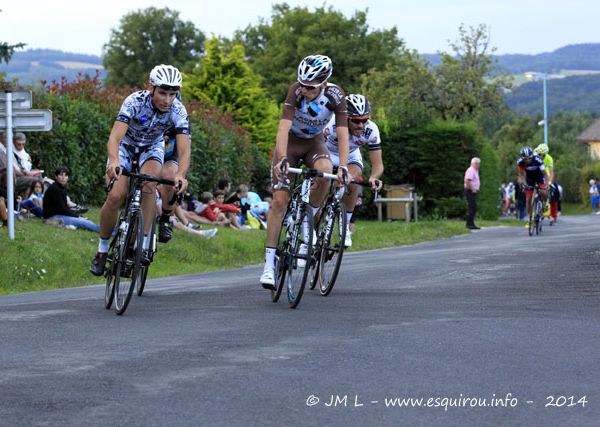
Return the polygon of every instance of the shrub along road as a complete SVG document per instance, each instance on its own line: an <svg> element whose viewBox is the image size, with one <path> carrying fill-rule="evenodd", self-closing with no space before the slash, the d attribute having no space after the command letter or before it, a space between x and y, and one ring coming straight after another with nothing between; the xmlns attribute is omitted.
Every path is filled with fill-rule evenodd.
<svg viewBox="0 0 600 427"><path fill-rule="evenodd" d="M6 425L104 425L114 423L136 425L429 425L563 425L594 426L600 418L600 367L597 362L600 343L600 288L598 284L600 216L576 216L562 219L558 227L545 228L542 237L528 237L525 228L493 228L439 241L398 248L351 253L345 258L341 277L332 294L325 299L308 290L297 310L290 310L284 301L274 305L257 283L260 266L152 280L142 298L135 297L123 318L102 308L103 288L95 286L0 297L0 376L2 394L0 417ZM395 398L415 398L405 402Z"/></svg>

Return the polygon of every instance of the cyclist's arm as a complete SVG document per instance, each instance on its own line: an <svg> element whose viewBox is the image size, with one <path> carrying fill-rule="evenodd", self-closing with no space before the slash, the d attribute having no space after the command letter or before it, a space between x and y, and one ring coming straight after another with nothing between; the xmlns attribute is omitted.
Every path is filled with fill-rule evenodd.
<svg viewBox="0 0 600 427"><path fill-rule="evenodd" d="M372 188L374 185L374 181L379 180L383 173L384 169L382 158L382 150L375 150L373 151L369 151L369 155L371 163L371 173L369 179L369 183L370 181Z"/></svg>
<svg viewBox="0 0 600 427"><path fill-rule="evenodd" d="M176 142L178 157L178 168L175 177L175 181L176 187L181 181L182 185L178 190L178 194L180 194L186 190L188 185L186 177L190 167L191 147L191 137L187 134L176 134Z"/></svg>
<svg viewBox="0 0 600 427"><path fill-rule="evenodd" d="M520 184L524 184L525 182L525 171L523 168L519 167L518 170L518 183Z"/></svg>
<svg viewBox="0 0 600 427"><path fill-rule="evenodd" d="M275 150L276 158L281 159L287 158L288 135L292 125L292 120L282 118L279 123L276 140L276 145Z"/></svg>
<svg viewBox="0 0 600 427"><path fill-rule="evenodd" d="M109 163L107 170L107 174L109 178L111 178L116 175L115 167L120 166L119 155L119 147L120 143L124 138L129 126L128 124L121 121L115 121L108 140L107 147L107 151Z"/></svg>

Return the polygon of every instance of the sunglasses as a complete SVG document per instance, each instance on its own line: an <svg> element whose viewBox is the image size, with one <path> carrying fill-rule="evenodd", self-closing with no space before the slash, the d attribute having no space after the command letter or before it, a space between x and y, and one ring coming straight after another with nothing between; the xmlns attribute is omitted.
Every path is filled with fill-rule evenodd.
<svg viewBox="0 0 600 427"><path fill-rule="evenodd" d="M308 90L313 90L321 86L321 83L315 84L314 85L302 83L303 82L299 82L300 86L301 87Z"/></svg>
<svg viewBox="0 0 600 427"><path fill-rule="evenodd" d="M356 119L350 118L349 120L353 123L359 124L360 123L364 124L365 123L369 120L368 118Z"/></svg>

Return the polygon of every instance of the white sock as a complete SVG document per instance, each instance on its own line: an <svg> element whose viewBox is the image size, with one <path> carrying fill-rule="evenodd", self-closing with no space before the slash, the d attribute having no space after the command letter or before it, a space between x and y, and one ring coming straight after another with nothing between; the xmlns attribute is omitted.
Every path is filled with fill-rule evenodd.
<svg viewBox="0 0 600 427"><path fill-rule="evenodd" d="M149 237L148 235L144 235L143 245L143 249L148 249L149 247Z"/></svg>
<svg viewBox="0 0 600 427"><path fill-rule="evenodd" d="M352 218L353 212L348 212L346 213L347 225L349 226L351 218Z"/></svg>
<svg viewBox="0 0 600 427"><path fill-rule="evenodd" d="M275 262L276 248L266 247L265 256L265 268L268 268L274 270L275 268Z"/></svg>
<svg viewBox="0 0 600 427"><path fill-rule="evenodd" d="M107 253L110 247L110 241L109 239L105 239L99 238L98 251L100 253Z"/></svg>
<svg viewBox="0 0 600 427"><path fill-rule="evenodd" d="M315 216L320 208L321 207L314 207L311 205L313 217Z"/></svg>

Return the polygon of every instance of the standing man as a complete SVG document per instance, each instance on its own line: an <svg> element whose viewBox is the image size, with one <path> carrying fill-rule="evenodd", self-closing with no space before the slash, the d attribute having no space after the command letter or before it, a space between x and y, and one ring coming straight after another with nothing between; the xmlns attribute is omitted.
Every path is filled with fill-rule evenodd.
<svg viewBox="0 0 600 427"><path fill-rule="evenodd" d="M479 169L481 160L475 156L471 161L471 166L466 171L464 179L464 190L468 205L468 214L466 220L466 228L473 230L481 229L475 225L474 221L477 209L477 194L480 188Z"/></svg>

